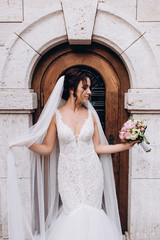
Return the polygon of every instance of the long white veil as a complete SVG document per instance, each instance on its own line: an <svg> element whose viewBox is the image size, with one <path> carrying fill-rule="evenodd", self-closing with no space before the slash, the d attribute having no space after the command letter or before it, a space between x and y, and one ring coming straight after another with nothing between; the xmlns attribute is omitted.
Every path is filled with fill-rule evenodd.
<svg viewBox="0 0 160 240"><path fill-rule="evenodd" d="M37 123L27 130L24 136L14 139L9 143L8 160L8 215L9 237L10 240L24 240L28 239L47 240L47 231L52 223L55 221L61 210L60 198L58 190L57 173L57 168L59 153L58 139L50 156L42 156L30 151L31 171L31 216L28 215L24 208L18 184L18 180L16 172L15 161L17 156L15 147L21 146L30 147L34 142L43 143L50 123L55 112L62 102L61 96L62 97L64 81L64 75L58 79L57 83L48 100L39 118ZM112 162L111 156L108 154L104 154L100 156L104 173L104 209L108 215L113 221L121 234L121 228L118 209L115 187ZM97 122L101 141L104 144L108 144L105 136L103 132L99 118L95 110L88 101L87 106L94 115Z"/></svg>

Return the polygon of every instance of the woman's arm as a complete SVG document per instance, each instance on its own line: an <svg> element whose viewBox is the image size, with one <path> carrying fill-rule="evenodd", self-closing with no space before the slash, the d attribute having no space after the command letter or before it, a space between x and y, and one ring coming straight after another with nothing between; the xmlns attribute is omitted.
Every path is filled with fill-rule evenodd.
<svg viewBox="0 0 160 240"><path fill-rule="evenodd" d="M29 148L31 150L41 155L46 155L44 156L50 155L53 150L56 139L57 133L56 120L56 116L54 115L47 131L46 137L44 143L42 144L33 143Z"/></svg>
<svg viewBox="0 0 160 240"><path fill-rule="evenodd" d="M97 154L109 154L119 152L130 149L131 148L132 148L135 143L140 142L138 141L134 141L130 143L126 142L127 143L122 143L113 145L109 145L101 144L100 142L100 138L97 124L95 119L93 115L94 126L94 130L93 141L95 150Z"/></svg>

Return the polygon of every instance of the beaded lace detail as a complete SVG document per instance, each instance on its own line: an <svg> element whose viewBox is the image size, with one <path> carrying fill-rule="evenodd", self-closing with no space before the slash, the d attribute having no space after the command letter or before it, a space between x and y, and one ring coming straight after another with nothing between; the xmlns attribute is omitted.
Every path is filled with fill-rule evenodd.
<svg viewBox="0 0 160 240"><path fill-rule="evenodd" d="M83 205L93 207L99 209L101 208L102 201L103 187L103 172L101 163L94 149L94 145L92 139L94 131L94 127L93 122L92 115L90 111L88 111L88 117L85 121L78 136L76 137L73 130L65 124L62 120L62 116L59 110L57 110L56 115L57 127L59 144L60 148L60 154L58 166L58 183L59 191L63 204L63 208L66 214L68 214L72 212L76 209Z"/></svg>

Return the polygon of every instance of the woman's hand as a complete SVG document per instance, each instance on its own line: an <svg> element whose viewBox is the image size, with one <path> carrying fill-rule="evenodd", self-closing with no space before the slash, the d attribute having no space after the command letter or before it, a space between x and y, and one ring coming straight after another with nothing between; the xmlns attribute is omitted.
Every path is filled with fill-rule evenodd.
<svg viewBox="0 0 160 240"><path fill-rule="evenodd" d="M123 150L126 150L131 149L136 143L140 142L140 140L136 140L131 142L120 143L124 145L124 148L127 148Z"/></svg>
<svg viewBox="0 0 160 240"><path fill-rule="evenodd" d="M108 145L102 144L100 143L100 139L98 129L98 127L95 119L93 115L94 126L94 130L93 141L95 150L97 154L108 154L124 151L132 148L136 143L140 142L139 140L130 142L129 144L128 142L112 145Z"/></svg>

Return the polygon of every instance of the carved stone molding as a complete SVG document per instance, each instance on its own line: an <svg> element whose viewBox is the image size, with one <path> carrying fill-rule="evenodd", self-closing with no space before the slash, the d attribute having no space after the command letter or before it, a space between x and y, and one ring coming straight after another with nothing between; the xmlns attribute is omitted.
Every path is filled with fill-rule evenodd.
<svg viewBox="0 0 160 240"><path fill-rule="evenodd" d="M37 94L32 91L34 90L28 89L1 89L0 92L0 110L1 114L3 112L5 113L9 111L12 113L17 111L16 110L20 113L20 110L25 112L29 110L33 110L37 108Z"/></svg>
<svg viewBox="0 0 160 240"><path fill-rule="evenodd" d="M129 88L128 93L125 94L125 108L132 113L160 113L160 90L158 89L130 89Z"/></svg>
<svg viewBox="0 0 160 240"><path fill-rule="evenodd" d="M71 0L62 0L62 4L64 15L66 26L69 44L91 44L92 36L96 14L98 0L88 0L90 1L82 0L75 1Z"/></svg>

